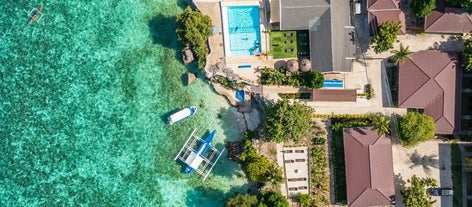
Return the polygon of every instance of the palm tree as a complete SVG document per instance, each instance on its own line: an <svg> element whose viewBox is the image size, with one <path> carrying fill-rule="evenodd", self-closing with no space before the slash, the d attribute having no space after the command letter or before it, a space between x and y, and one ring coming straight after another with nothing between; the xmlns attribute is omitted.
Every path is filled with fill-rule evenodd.
<svg viewBox="0 0 472 207"><path fill-rule="evenodd" d="M389 133L390 129L390 120L381 114L377 114L379 115L373 116L372 115L371 120L373 127L377 134L382 135L386 135Z"/></svg>
<svg viewBox="0 0 472 207"><path fill-rule="evenodd" d="M404 62L404 60L411 57L411 52L409 50L409 46L403 47L403 46L400 42L400 46L399 50L393 50L390 52L394 54L393 58L392 56L392 60L393 60L395 65L399 65L398 64L401 60L403 64Z"/></svg>

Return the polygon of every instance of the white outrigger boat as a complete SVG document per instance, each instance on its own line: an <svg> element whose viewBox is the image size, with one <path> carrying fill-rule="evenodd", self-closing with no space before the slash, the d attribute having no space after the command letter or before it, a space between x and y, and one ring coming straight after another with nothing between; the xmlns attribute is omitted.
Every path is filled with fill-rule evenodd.
<svg viewBox="0 0 472 207"><path fill-rule="evenodd" d="M34 22L34 21L38 22L42 19L43 15L41 12L43 8L42 4L39 8L33 8L28 14L28 15L30 18L29 22L27 23L30 24Z"/></svg>
<svg viewBox="0 0 472 207"><path fill-rule="evenodd" d="M208 176L224 151L224 147L220 152L211 144L216 133L216 130L211 131L209 135L204 138L203 139L195 135L196 130L195 128L183 146L178 153L174 160L179 160L185 164L185 168L184 173L188 174L196 172L202 176L204 181Z"/></svg>
<svg viewBox="0 0 472 207"><path fill-rule="evenodd" d="M193 115L197 112L197 107L195 106L192 106L185 108L173 114L168 117L168 123L171 125L177 122L187 118Z"/></svg>

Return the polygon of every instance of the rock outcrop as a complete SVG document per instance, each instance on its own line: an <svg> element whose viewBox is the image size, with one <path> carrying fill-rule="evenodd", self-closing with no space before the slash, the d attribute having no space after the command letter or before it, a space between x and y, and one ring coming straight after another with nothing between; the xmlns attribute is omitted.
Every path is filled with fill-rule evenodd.
<svg viewBox="0 0 472 207"><path fill-rule="evenodd" d="M191 51L189 47L185 47L187 48L184 48L182 52L182 56L184 64L189 64L194 60L194 56L192 51Z"/></svg>
<svg viewBox="0 0 472 207"><path fill-rule="evenodd" d="M187 85L189 85L195 81L196 80L196 76L195 74L191 72L187 72Z"/></svg>

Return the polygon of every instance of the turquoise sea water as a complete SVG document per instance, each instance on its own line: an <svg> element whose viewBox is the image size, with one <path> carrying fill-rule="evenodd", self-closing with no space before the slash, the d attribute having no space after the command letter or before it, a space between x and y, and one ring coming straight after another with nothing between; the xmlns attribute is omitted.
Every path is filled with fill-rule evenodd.
<svg viewBox="0 0 472 207"><path fill-rule="evenodd" d="M236 192L246 192L248 185L238 166L223 156L207 180L203 182L197 174L185 175L181 173L181 166L173 158L194 128L202 135L212 129L218 130L215 140L217 148L223 148L223 142L238 139L240 135L234 116L224 99L213 92L210 86L200 79L190 86L184 86L182 81L187 69L180 61L179 45L175 35L175 15L186 7L186 2L174 0L103 0L99 1L83 0L53 0L38 2L21 0L2 2L0 6L0 98L0 206L201 206L222 206L226 198ZM165 125L165 118L170 112L191 105L201 106L194 117L172 126ZM39 24L28 25L27 12L42 3L46 7L42 10L45 15Z"/></svg>

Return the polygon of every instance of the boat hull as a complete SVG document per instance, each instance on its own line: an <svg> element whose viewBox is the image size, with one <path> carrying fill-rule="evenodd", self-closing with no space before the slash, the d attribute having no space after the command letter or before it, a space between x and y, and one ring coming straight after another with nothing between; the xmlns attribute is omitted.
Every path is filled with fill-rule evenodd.
<svg viewBox="0 0 472 207"><path fill-rule="evenodd" d="M188 118L188 117L193 116L196 112L198 107L192 106L183 109L173 114L168 117L168 122L171 126L172 125L177 122L181 121Z"/></svg>

